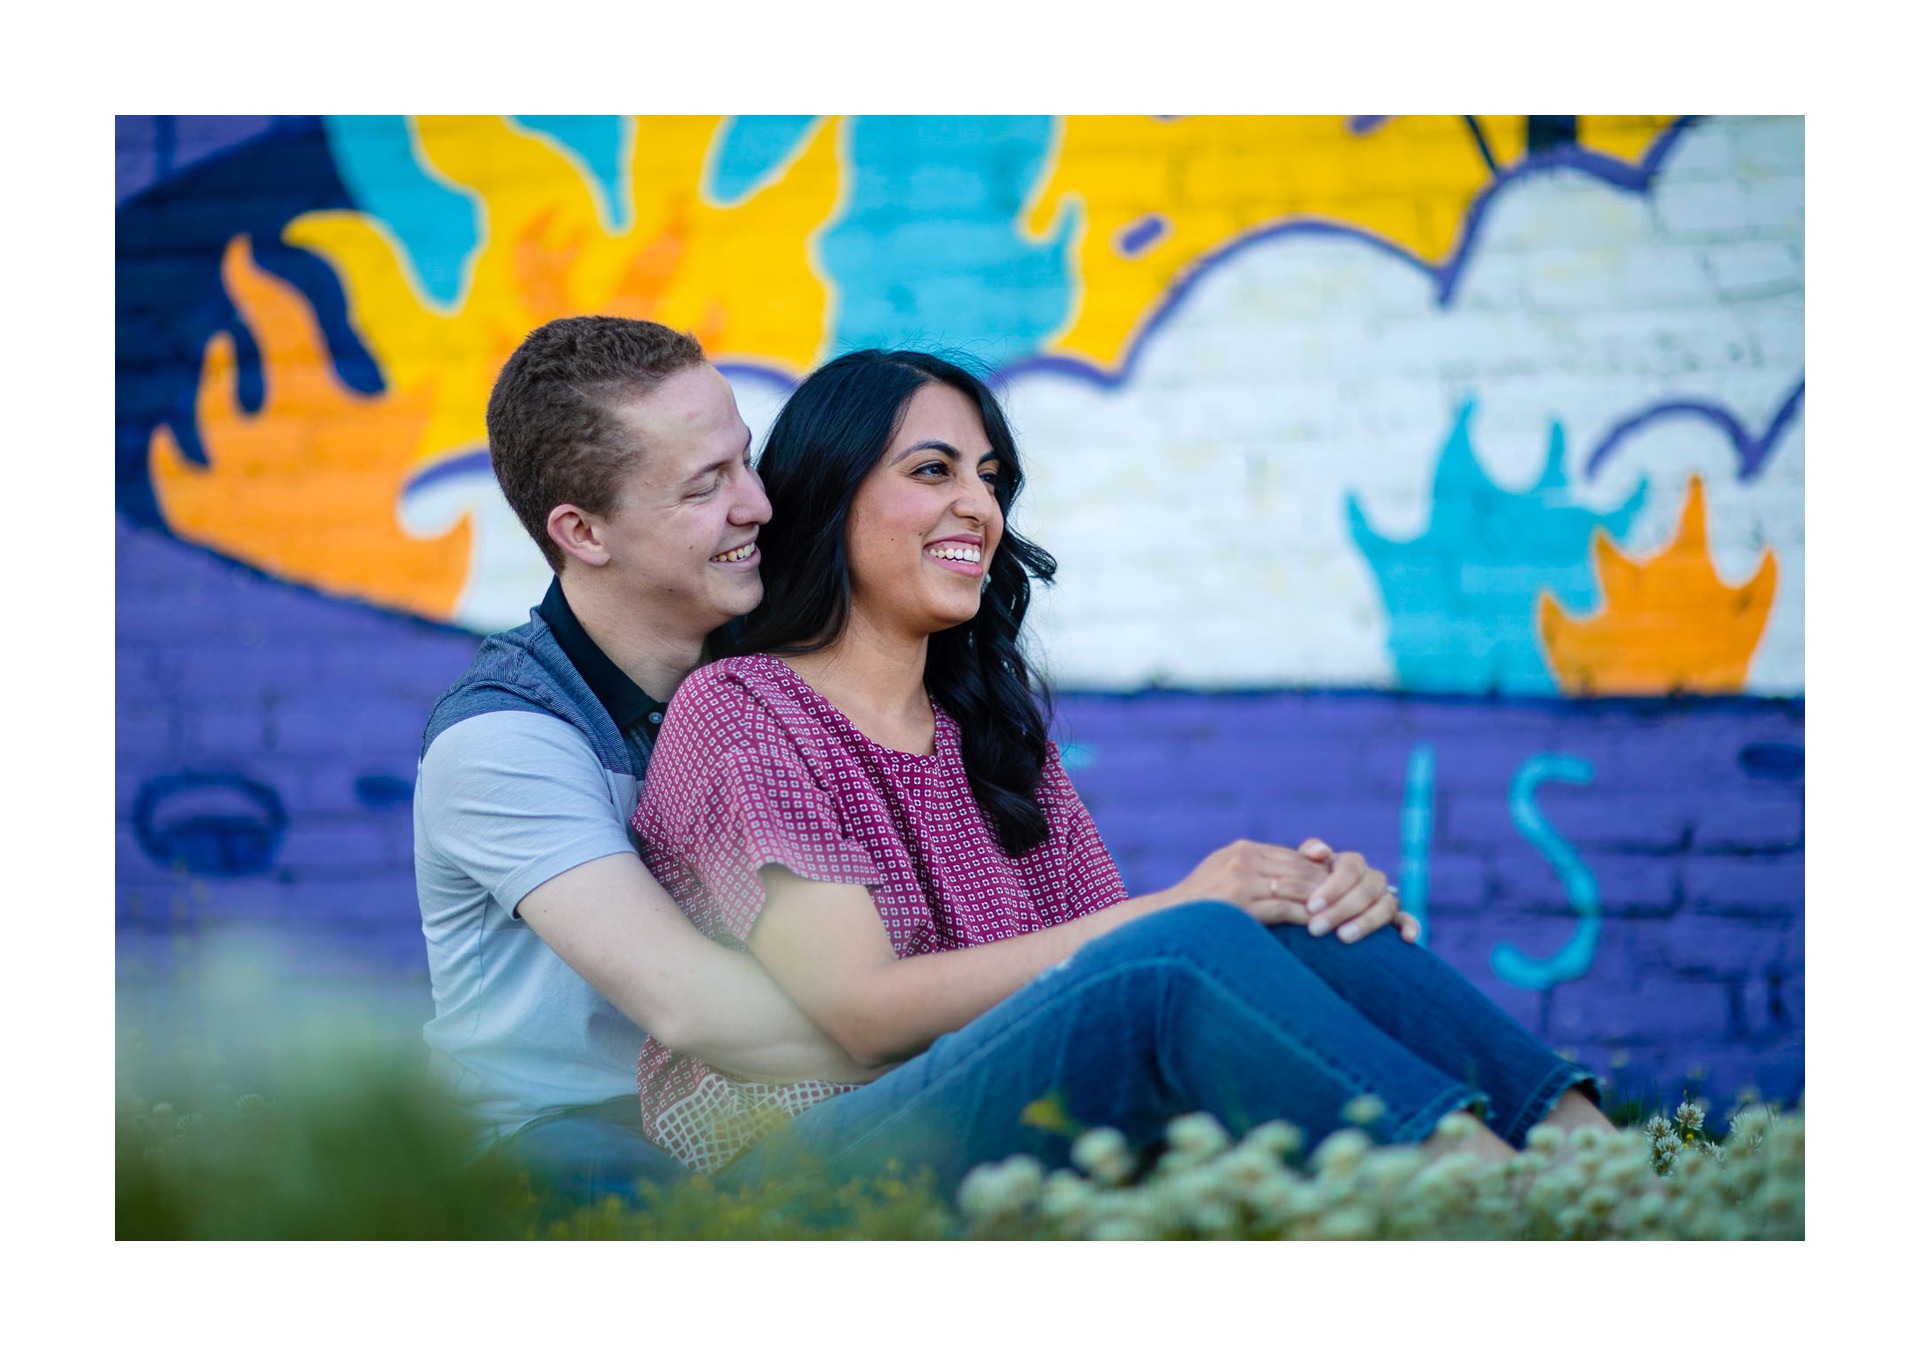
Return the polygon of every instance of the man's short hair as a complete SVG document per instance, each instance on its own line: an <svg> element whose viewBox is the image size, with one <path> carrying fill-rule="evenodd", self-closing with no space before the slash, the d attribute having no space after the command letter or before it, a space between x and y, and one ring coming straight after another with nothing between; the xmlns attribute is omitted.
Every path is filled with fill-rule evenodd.
<svg viewBox="0 0 1920 1356"><path fill-rule="evenodd" d="M617 404L647 394L668 376L706 361L702 346L691 336L652 322L604 316L581 316L554 320L532 331L508 359L493 386L485 417L492 466L504 496L557 574L565 557L547 531L547 518L555 506L569 503L589 513L608 514L615 508L634 445L634 434L614 410Z"/></svg>

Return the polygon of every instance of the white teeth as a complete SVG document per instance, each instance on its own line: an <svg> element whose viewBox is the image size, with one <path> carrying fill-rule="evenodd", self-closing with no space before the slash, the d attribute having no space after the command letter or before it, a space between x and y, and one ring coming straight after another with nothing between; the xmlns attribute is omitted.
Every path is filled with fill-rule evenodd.
<svg viewBox="0 0 1920 1356"><path fill-rule="evenodd" d="M976 563L980 563L983 554L979 547L959 545L937 545L929 548L927 553L937 558Z"/></svg>
<svg viewBox="0 0 1920 1356"><path fill-rule="evenodd" d="M727 552L716 555L710 558L717 563L737 563L743 561L753 554L756 543L751 543Z"/></svg>

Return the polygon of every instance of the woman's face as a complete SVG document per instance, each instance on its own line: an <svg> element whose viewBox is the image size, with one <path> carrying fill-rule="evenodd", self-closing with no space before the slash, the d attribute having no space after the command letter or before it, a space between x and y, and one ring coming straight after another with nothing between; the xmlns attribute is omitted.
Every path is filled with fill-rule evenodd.
<svg viewBox="0 0 1920 1356"><path fill-rule="evenodd" d="M910 398L894 438L861 485L850 508L847 529L853 611L863 622L890 633L921 637L965 623L977 613L982 582L1002 535L1003 521L993 486L1001 467L973 401L954 387L935 381L923 385Z"/></svg>

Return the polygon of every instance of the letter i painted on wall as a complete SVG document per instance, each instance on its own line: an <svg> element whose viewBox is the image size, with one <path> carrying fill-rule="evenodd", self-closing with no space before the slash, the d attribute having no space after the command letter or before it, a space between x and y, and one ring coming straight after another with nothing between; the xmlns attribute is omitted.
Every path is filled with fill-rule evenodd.
<svg viewBox="0 0 1920 1356"><path fill-rule="evenodd" d="M1552 779L1584 784L1592 780L1593 768L1585 759L1553 753L1541 753L1531 757L1514 776L1509 795L1511 816L1522 836L1545 856L1566 889L1578 921L1573 937L1554 954L1543 960L1533 959L1509 943L1499 943L1491 953L1491 968L1499 978L1522 989L1543 990L1583 975L1592 966L1601 925L1596 879L1563 837L1547 821L1534 802L1535 791L1541 781Z"/></svg>
<svg viewBox="0 0 1920 1356"><path fill-rule="evenodd" d="M1428 874L1433 822L1433 801L1434 751L1431 744L1419 741L1410 750L1401 817L1402 856L1398 885L1402 910L1417 920L1420 926L1419 944L1425 946L1429 941L1427 918Z"/></svg>

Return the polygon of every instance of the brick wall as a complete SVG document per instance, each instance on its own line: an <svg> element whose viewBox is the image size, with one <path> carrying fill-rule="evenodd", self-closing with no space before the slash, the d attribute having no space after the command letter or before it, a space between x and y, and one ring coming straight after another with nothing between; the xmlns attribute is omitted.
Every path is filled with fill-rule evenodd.
<svg viewBox="0 0 1920 1356"><path fill-rule="evenodd" d="M631 128L470 120L124 118L119 121L116 898L122 991L173 984L214 936L274 936L311 976L387 986L417 1013L427 1002L411 880L408 805L421 720L487 628L520 620L540 589L539 561L493 490L473 428L494 341L544 319L526 307L599 308L587 284L626 248L673 239L683 266L657 285L658 312L706 333L759 432L793 378L844 341L959 342L998 364L1032 479L1025 528L1063 561L1035 633L1061 686L1070 766L1134 889L1168 885L1228 837L1326 838L1394 871L1441 953L1521 1020L1634 1090L1674 1097L1695 1071L1722 1102L1742 1084L1791 1098L1804 1077L1803 401L1800 134L1798 119L1577 119L1571 143L1541 121L1478 119L1489 166L1460 121L1119 120L645 120ZM394 441L428 377L469 404L434 406L438 443ZM704 173L700 213L668 229L657 200ZM514 244L519 294L489 294L489 250ZM451 179L492 164L500 186L462 199L424 169ZM233 385L207 364L216 335L232 339ZM398 241L400 269L375 269L367 240ZM554 173L598 197L542 198ZM827 309L826 283L859 304Z"/></svg>

